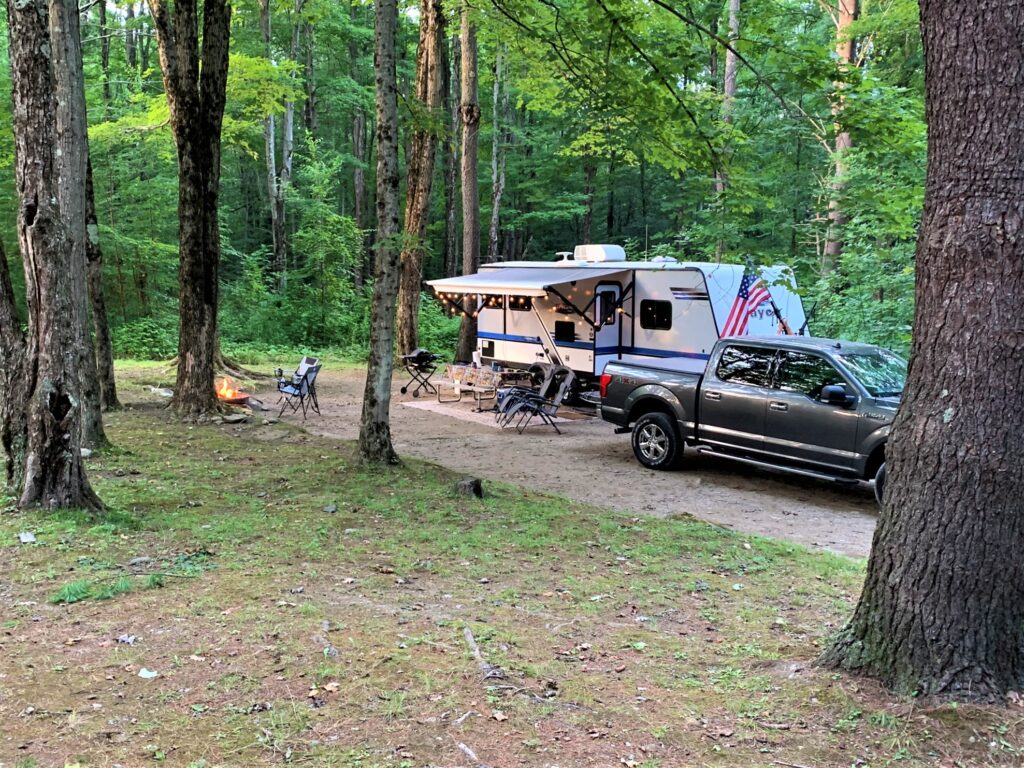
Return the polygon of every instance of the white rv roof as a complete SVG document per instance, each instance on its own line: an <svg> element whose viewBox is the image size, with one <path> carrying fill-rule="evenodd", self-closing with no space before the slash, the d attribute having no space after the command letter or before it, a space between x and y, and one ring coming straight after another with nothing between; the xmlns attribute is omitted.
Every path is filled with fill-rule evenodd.
<svg viewBox="0 0 1024 768"><path fill-rule="evenodd" d="M563 284L578 280L584 280L621 273L630 267L624 266L599 268L589 267L562 268L554 275L548 266L528 262L529 266L507 266L503 264L501 268L487 269L472 275L427 281L435 291L467 294L507 295L543 297L549 287Z"/></svg>
<svg viewBox="0 0 1024 768"><path fill-rule="evenodd" d="M520 269L524 268L585 270L589 272L598 271L646 270L655 271L680 270L690 270L697 269L706 274L710 274L716 270L732 271L737 270L741 272L746 268L741 264L666 260L636 261L613 261L589 262L566 259L557 261L513 261L482 265L481 270L500 269Z"/></svg>

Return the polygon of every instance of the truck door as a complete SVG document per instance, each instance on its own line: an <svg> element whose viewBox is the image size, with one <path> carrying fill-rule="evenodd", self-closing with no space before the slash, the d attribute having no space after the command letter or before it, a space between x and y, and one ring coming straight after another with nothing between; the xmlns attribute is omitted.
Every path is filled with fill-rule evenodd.
<svg viewBox="0 0 1024 768"><path fill-rule="evenodd" d="M701 386L698 405L699 437L703 442L722 447L761 451L763 447L767 402L770 391L771 372L776 350L745 344L731 344L723 350L713 371L709 371Z"/></svg>
<svg viewBox="0 0 1024 768"><path fill-rule="evenodd" d="M855 453L859 415L855 407L824 403L820 398L822 387L833 384L843 384L849 394L857 391L825 357L812 353L785 351L780 353L774 387L768 400L765 429L765 450L785 459L813 463L841 470L853 470L855 463Z"/></svg>

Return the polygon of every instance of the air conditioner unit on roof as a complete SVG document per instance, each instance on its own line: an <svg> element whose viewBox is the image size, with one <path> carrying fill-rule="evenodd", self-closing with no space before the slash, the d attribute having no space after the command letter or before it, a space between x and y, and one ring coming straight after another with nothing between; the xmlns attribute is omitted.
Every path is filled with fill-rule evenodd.
<svg viewBox="0 0 1024 768"><path fill-rule="evenodd" d="M626 261L626 256L624 250L621 246L608 244L588 244L586 245L577 245L574 250L574 261L593 262L620 261Z"/></svg>

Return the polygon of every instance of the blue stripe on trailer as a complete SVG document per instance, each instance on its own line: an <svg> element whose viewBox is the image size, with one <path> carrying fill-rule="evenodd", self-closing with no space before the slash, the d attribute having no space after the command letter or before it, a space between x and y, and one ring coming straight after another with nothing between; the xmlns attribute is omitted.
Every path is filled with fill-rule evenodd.
<svg viewBox="0 0 1024 768"><path fill-rule="evenodd" d="M628 347L621 348L617 347L600 347L593 350L596 355L607 355L630 354L662 358L686 358L706 361L710 358L710 354L648 348ZM542 345L543 342L540 337L505 334L490 332L478 332L478 338ZM564 342L556 341L554 346L581 349L593 349L593 345L585 342Z"/></svg>

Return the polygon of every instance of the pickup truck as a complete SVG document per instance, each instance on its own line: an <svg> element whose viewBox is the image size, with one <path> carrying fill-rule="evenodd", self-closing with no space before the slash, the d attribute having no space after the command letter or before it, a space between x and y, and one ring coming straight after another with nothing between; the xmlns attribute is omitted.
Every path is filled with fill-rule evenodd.
<svg viewBox="0 0 1024 768"><path fill-rule="evenodd" d="M600 379L601 417L619 427L616 432L632 432L632 449L642 465L654 469L671 469L681 462L684 444L694 447L702 454L842 482L874 480L876 497L880 503L885 481L885 446L906 378L906 362L896 354L873 345L802 336L728 337L717 341L703 374L685 373L647 364L610 361Z"/></svg>

